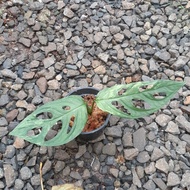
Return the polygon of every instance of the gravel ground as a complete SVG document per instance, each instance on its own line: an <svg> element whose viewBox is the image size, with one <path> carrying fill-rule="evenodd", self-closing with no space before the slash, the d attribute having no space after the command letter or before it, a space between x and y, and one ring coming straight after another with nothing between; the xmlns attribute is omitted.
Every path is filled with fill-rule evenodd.
<svg viewBox="0 0 190 190"><path fill-rule="evenodd" d="M0 7L0 189L11 190L41 190L40 184L39 165L43 163L42 173L45 189L50 189L54 185L66 183L74 183L82 187L86 190L135 190L139 189L154 190L186 190L190 189L190 76L190 17L188 1L152 0L99 0L95 1L81 0L40 0L36 1L30 0L16 0L4 1L0 0ZM93 86L100 89L117 84L134 81L147 81L153 79L160 79L183 80L186 84L170 102L167 106L150 116L136 120L120 119L112 116L104 134L94 142L83 143L75 140L65 145L57 147L40 147L21 140L8 135L11 130L32 111L44 103L64 96L72 89L79 87Z"/></svg>

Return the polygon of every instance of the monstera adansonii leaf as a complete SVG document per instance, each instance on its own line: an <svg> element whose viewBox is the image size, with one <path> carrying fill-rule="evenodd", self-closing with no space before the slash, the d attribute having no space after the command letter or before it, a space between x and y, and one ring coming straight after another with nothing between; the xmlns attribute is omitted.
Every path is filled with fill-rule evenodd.
<svg viewBox="0 0 190 190"><path fill-rule="evenodd" d="M110 88L103 89L97 94L96 101L97 106L104 111L108 112L116 116L132 119L136 118L140 118L150 114L158 110L169 102L169 101L175 94L184 84L183 82L180 82L168 80L154 80L156 81L140 82L121 85L116 85Z"/></svg>
<svg viewBox="0 0 190 190"><path fill-rule="evenodd" d="M86 123L88 114L87 113L86 105L84 101L80 96L73 95L61 99L50 102L38 108L23 120L10 134L24 139L32 143L43 146L56 146L64 144L72 140L81 133ZM49 131L51 130L52 126L56 125L58 122L61 126L58 132L54 137L49 140L45 139ZM39 115L43 115L45 113L51 115L50 117L46 118L40 118ZM37 134L30 135L31 130L39 130L39 133ZM74 120L71 129L69 126L70 120Z"/></svg>

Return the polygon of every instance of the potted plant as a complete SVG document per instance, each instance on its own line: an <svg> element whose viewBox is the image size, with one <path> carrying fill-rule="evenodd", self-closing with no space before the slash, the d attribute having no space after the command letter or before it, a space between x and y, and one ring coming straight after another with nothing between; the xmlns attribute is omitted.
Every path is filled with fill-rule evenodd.
<svg viewBox="0 0 190 190"><path fill-rule="evenodd" d="M32 143L43 146L56 146L68 143L79 135L83 131L84 127L88 121L88 116L93 114L95 106L96 107L103 111L105 115L110 114L121 117L132 119L140 118L155 112L168 103L169 101L184 84L184 82L180 82L168 80L154 80L156 81L140 82L126 84L116 85L112 87L104 89L98 92L96 96L94 96L90 102L86 101L84 96L80 95L70 95L64 98L47 103L40 107L39 107L22 121L10 134L24 139ZM50 134L51 138L48 139L49 132L58 130L56 134Z"/></svg>

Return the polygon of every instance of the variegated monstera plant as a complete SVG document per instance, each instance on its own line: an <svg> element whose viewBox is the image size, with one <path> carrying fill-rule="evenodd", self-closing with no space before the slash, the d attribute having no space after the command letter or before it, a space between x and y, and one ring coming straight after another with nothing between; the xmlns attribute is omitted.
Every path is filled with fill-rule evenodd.
<svg viewBox="0 0 190 190"><path fill-rule="evenodd" d="M72 95L61 99L50 102L38 108L21 122L10 134L24 139L32 143L43 146L56 146L61 145L67 143L72 140L79 135L82 131L87 121L89 108L86 104L81 96L77 95ZM116 85L110 88L106 88L102 90L96 95L95 102L98 107L102 110L116 116L132 119L139 118L143 117L152 113L158 110L166 104L184 84L183 82L180 82L168 80L155 80L157 81L139 82L133 83L120 85ZM46 138L49 131L56 125L60 125L59 131L57 133L54 137L48 140ZM69 126L69 124L72 117L74 117L74 123L71 129ZM46 114L46 118L43 118L44 113Z"/></svg>

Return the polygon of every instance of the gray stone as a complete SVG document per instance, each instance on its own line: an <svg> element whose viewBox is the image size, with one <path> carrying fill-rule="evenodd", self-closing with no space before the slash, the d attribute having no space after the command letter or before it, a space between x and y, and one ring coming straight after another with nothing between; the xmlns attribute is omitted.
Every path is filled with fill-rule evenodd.
<svg viewBox="0 0 190 190"><path fill-rule="evenodd" d="M188 134L183 134L181 138L181 139L187 143L189 146L190 144L190 135Z"/></svg>
<svg viewBox="0 0 190 190"><path fill-rule="evenodd" d="M95 158L92 163L92 170L96 172L99 171L101 165L99 159L97 158Z"/></svg>
<svg viewBox="0 0 190 190"><path fill-rule="evenodd" d="M0 45L0 53L4 53L6 51L6 47L4 45Z"/></svg>
<svg viewBox="0 0 190 190"><path fill-rule="evenodd" d="M7 127L0 127L0 138L4 136L8 133L8 131Z"/></svg>
<svg viewBox="0 0 190 190"><path fill-rule="evenodd" d="M136 169L137 174L139 178L140 179L144 178L144 167L140 166L137 166Z"/></svg>
<svg viewBox="0 0 190 190"><path fill-rule="evenodd" d="M122 135L122 131L120 126L115 126L111 127L107 127L105 130L105 134L109 136L116 137L121 137Z"/></svg>
<svg viewBox="0 0 190 190"><path fill-rule="evenodd" d="M167 188L166 184L164 182L161 178L153 178L154 183L162 190L166 190Z"/></svg>
<svg viewBox="0 0 190 190"><path fill-rule="evenodd" d="M124 156L126 160L132 160L138 155L139 151L137 148L132 148L128 149L124 149Z"/></svg>
<svg viewBox="0 0 190 190"><path fill-rule="evenodd" d="M184 81L187 86L190 87L190 76L189 78L188 76L184 78Z"/></svg>
<svg viewBox="0 0 190 190"><path fill-rule="evenodd" d="M75 179L80 180L82 178L80 174L78 173L80 172L71 171L70 176Z"/></svg>
<svg viewBox="0 0 190 190"><path fill-rule="evenodd" d="M104 145L102 142L98 142L93 145L93 150L97 155L101 154L102 150L102 149Z"/></svg>
<svg viewBox="0 0 190 190"><path fill-rule="evenodd" d="M145 163L149 161L150 160L150 156L149 155L146 151L143 151L139 153L137 157L137 161L140 163Z"/></svg>
<svg viewBox="0 0 190 190"><path fill-rule="evenodd" d="M2 71L1 69L1 74L5 77L11 78L12 79L16 79L17 77L17 75L12 71L8 69L3 69Z"/></svg>
<svg viewBox="0 0 190 190"><path fill-rule="evenodd" d="M63 1L59 0L58 3L58 8L56 9L61 10L64 6L65 8L65 3Z"/></svg>
<svg viewBox="0 0 190 190"><path fill-rule="evenodd" d="M35 175L31 177L31 182L32 186L39 186L41 184L40 175L38 174Z"/></svg>
<svg viewBox="0 0 190 190"><path fill-rule="evenodd" d="M171 172L168 174L167 185L168 186L175 186L179 184L180 184L180 179L178 175L173 172Z"/></svg>
<svg viewBox="0 0 190 190"><path fill-rule="evenodd" d="M190 132L190 122L188 121L187 120L183 115L178 115L180 116L177 116L175 120L177 120L175 121L179 124L179 128L180 127L187 131L188 132Z"/></svg>
<svg viewBox="0 0 190 190"><path fill-rule="evenodd" d="M15 171L14 170L13 166L9 164L4 164L3 166L4 174L6 185L8 188L12 186L14 184L16 177L17 176Z"/></svg>
<svg viewBox="0 0 190 190"><path fill-rule="evenodd" d="M0 127L6 126L8 123L6 119L7 118L1 117L0 118Z"/></svg>
<svg viewBox="0 0 190 190"><path fill-rule="evenodd" d="M156 25L152 28L152 32L154 36L158 36L157 35L159 32L161 28L160 26Z"/></svg>
<svg viewBox="0 0 190 190"><path fill-rule="evenodd" d="M41 23L39 22L35 22L35 25L32 27L34 31L40 31L41 29Z"/></svg>
<svg viewBox="0 0 190 190"><path fill-rule="evenodd" d="M47 172L51 170L52 166L52 164L50 160L46 160L46 161L43 166L42 169L42 173L43 175L47 173Z"/></svg>
<svg viewBox="0 0 190 190"><path fill-rule="evenodd" d="M176 13L171 13L169 17L168 16L168 20L176 22L175 21L177 20L177 16Z"/></svg>
<svg viewBox="0 0 190 190"><path fill-rule="evenodd" d="M184 189L184 187L188 187L190 184L190 179L189 181L190 177L190 173L188 171L186 172L182 175L181 185Z"/></svg>
<svg viewBox="0 0 190 190"><path fill-rule="evenodd" d="M169 122L169 120L170 122L172 118L169 116L165 114L161 114L156 117L156 121L160 126L165 127Z"/></svg>
<svg viewBox="0 0 190 190"><path fill-rule="evenodd" d="M155 61L154 59L150 59L149 62L149 70L152 71L158 71L158 66Z"/></svg>
<svg viewBox="0 0 190 190"><path fill-rule="evenodd" d="M167 39L164 37L163 37L157 41L158 47L163 48L167 46Z"/></svg>
<svg viewBox="0 0 190 190"><path fill-rule="evenodd" d="M141 181L140 180L138 176L134 167L132 169L133 180L133 184L140 188L142 187Z"/></svg>
<svg viewBox="0 0 190 190"><path fill-rule="evenodd" d="M124 35L119 33L115 34L114 37L115 41L121 43L124 39Z"/></svg>
<svg viewBox="0 0 190 190"><path fill-rule="evenodd" d="M155 183L151 180L149 180L143 185L143 189L144 188L148 190L152 190L156 188L156 187Z"/></svg>
<svg viewBox="0 0 190 190"><path fill-rule="evenodd" d="M65 166L65 162L61 161L58 160L55 165L54 167L55 173L57 173L61 171L62 171Z"/></svg>
<svg viewBox="0 0 190 190"><path fill-rule="evenodd" d="M24 182L20 179L16 179L15 182L14 188L15 190L19 190L23 189L24 185Z"/></svg>
<svg viewBox="0 0 190 190"><path fill-rule="evenodd" d="M185 56L179 56L177 60L175 61L173 65L174 69L178 70L179 69L185 65L186 65L186 64L189 60L189 58Z"/></svg>
<svg viewBox="0 0 190 190"><path fill-rule="evenodd" d="M151 36L148 41L149 44L154 47L157 43L157 38L153 36Z"/></svg>
<svg viewBox="0 0 190 190"><path fill-rule="evenodd" d="M75 44L79 45L83 45L81 44L83 43L80 37L79 36L75 36L71 38L73 39L71 40L73 40Z"/></svg>
<svg viewBox="0 0 190 190"><path fill-rule="evenodd" d="M43 9L44 5L42 2L35 1L37 2L33 2L29 4L29 9L33 11L38 11L42 9Z"/></svg>
<svg viewBox="0 0 190 190"><path fill-rule="evenodd" d="M29 159L26 165L27 166L31 167L29 166L35 166L37 158L38 157L34 156L30 159Z"/></svg>
<svg viewBox="0 0 190 190"><path fill-rule="evenodd" d="M171 33L172 35L176 35L182 32L182 29L180 28L176 25L172 28Z"/></svg>
<svg viewBox="0 0 190 190"><path fill-rule="evenodd" d="M110 155L110 156L115 155L116 151L116 145L113 143L109 143L107 144L103 147L102 152L103 154Z"/></svg>
<svg viewBox="0 0 190 190"><path fill-rule="evenodd" d="M0 106L4 106L5 105L9 102L9 98L8 94L3 95L5 94L1 95L0 98ZM4 124L4 121L3 122Z"/></svg>
<svg viewBox="0 0 190 190"><path fill-rule="evenodd" d="M74 12L70 9L67 7L66 6L63 13L64 15L65 16L69 18L72 18L74 16Z"/></svg>
<svg viewBox="0 0 190 190"><path fill-rule="evenodd" d="M31 178L32 176L32 172L28 167L24 166L25 167L22 167L20 171L20 175L22 180L27 180Z"/></svg>
<svg viewBox="0 0 190 190"><path fill-rule="evenodd" d="M163 151L161 151L158 147L154 147L154 149L151 156L151 161L156 161L158 159L163 157L164 155Z"/></svg>
<svg viewBox="0 0 190 190"><path fill-rule="evenodd" d="M64 33L65 40L66 38L67 40L71 38L72 37L72 33L71 30L68 30L65 32Z"/></svg>
<svg viewBox="0 0 190 190"><path fill-rule="evenodd" d="M86 67L87 67L91 65L91 61L88 59L82 59L82 64Z"/></svg>
<svg viewBox="0 0 190 190"><path fill-rule="evenodd" d="M76 159L80 158L86 151L86 145L82 145L78 147L80 148L79 149L76 155L75 156Z"/></svg>
<svg viewBox="0 0 190 190"><path fill-rule="evenodd" d="M87 169L85 169L82 176L83 179L87 179L90 178L91 174L89 170Z"/></svg>
<svg viewBox="0 0 190 190"><path fill-rule="evenodd" d="M31 40L27 38L20 38L19 41L20 43L27 47L30 47L31 45Z"/></svg>
<svg viewBox="0 0 190 190"><path fill-rule="evenodd" d="M171 142L178 144L180 141L180 139L178 138L179 137L171 134L168 134L168 140Z"/></svg>
<svg viewBox="0 0 190 190"><path fill-rule="evenodd" d="M110 174L114 176L116 179L118 177L119 171L118 169L114 168L110 168Z"/></svg>
<svg viewBox="0 0 190 190"><path fill-rule="evenodd" d="M184 141L180 141L179 140L178 145L176 148L176 152L179 154L185 154L186 152L186 147L187 143Z"/></svg>
<svg viewBox="0 0 190 190"><path fill-rule="evenodd" d="M141 128L139 129L133 133L133 141L134 147L138 149L139 151L143 151L145 146L146 146L146 132L144 128Z"/></svg>
<svg viewBox="0 0 190 190"><path fill-rule="evenodd" d="M129 26L131 26L133 21L134 21L134 17L130 15L128 16L123 16L122 18L125 23ZM118 30L118 32L119 32L119 31Z"/></svg>
<svg viewBox="0 0 190 190"><path fill-rule="evenodd" d="M98 58L104 62L107 63L108 61L109 55L105 53L100 53L99 55L98 53Z"/></svg>
<svg viewBox="0 0 190 190"><path fill-rule="evenodd" d="M49 41L48 46L46 46L43 48L45 52L46 55L49 55L47 54L56 50L56 44L52 42L50 42Z"/></svg>
<svg viewBox="0 0 190 190"><path fill-rule="evenodd" d="M126 147L132 147L133 145L132 134L130 132L126 132L123 136L122 138L123 146Z"/></svg>
<svg viewBox="0 0 190 190"><path fill-rule="evenodd" d="M105 34L102 32L99 32L95 33L94 37L94 41L98 44L102 42L100 41L102 41Z"/></svg>
<svg viewBox="0 0 190 190"><path fill-rule="evenodd" d="M169 60L171 57L170 53L166 51L162 51L164 52L158 52L155 54L156 58L157 58L165 62L169 61Z"/></svg>
<svg viewBox="0 0 190 190"><path fill-rule="evenodd" d="M13 158L13 157L15 154L15 147L12 145L8 145L6 148L5 157L8 158Z"/></svg>
<svg viewBox="0 0 190 190"><path fill-rule="evenodd" d="M169 121L169 122L165 131L171 133L175 135L180 134L180 131L178 125L172 121Z"/></svg>
<svg viewBox="0 0 190 190"><path fill-rule="evenodd" d="M45 36L39 36L38 38L40 43L43 45L47 45L48 42L48 38Z"/></svg>
<svg viewBox="0 0 190 190"><path fill-rule="evenodd" d="M144 33L144 29L140 27L135 27L131 29L131 33L132 32L136 34L139 35Z"/></svg>
<svg viewBox="0 0 190 190"><path fill-rule="evenodd" d="M67 72L67 76L70 77L78 76L80 74L78 70L74 70L68 69Z"/></svg>
<svg viewBox="0 0 190 190"><path fill-rule="evenodd" d="M4 177L4 173L2 168L0 168L0 179Z"/></svg>
<svg viewBox="0 0 190 190"><path fill-rule="evenodd" d="M68 176L70 174L70 170L71 170L69 166L67 166L63 169L62 174L64 176Z"/></svg>
<svg viewBox="0 0 190 190"><path fill-rule="evenodd" d="M166 158L162 158L158 160L157 159L155 166L157 169L165 173L168 173L169 171L169 166L165 159Z"/></svg>
<svg viewBox="0 0 190 190"><path fill-rule="evenodd" d="M145 173L148 174L152 174L156 172L155 164L156 163L152 162L147 166L145 168Z"/></svg>
<svg viewBox="0 0 190 190"><path fill-rule="evenodd" d="M53 57L48 57L44 59L42 60L44 61L42 61L44 65L45 68L47 68L51 66L55 63L55 58Z"/></svg>
<svg viewBox="0 0 190 190"><path fill-rule="evenodd" d="M110 29L110 33L113 35L119 33L121 30L122 29L118 26L112 25L108 28Z"/></svg>

